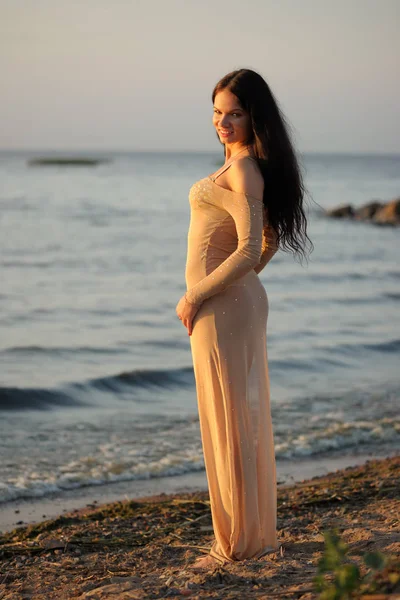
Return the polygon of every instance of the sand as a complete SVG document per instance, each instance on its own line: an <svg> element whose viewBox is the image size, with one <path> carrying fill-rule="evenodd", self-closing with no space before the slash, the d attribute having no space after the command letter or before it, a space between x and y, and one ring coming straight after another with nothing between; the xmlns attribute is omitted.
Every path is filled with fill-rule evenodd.
<svg viewBox="0 0 400 600"><path fill-rule="evenodd" d="M146 599L174 597L233 599L262 598L300 598L304 600L318 597L313 581L319 560L324 550L324 532L335 528L348 546L347 560L360 566L363 577L368 570L362 559L363 553L378 550L385 554L387 563L384 569L363 584L363 598L400 598L400 502L399 498L400 456L377 460L371 460L362 465L341 470L302 482L279 487L278 525L281 550L260 558L218 565L203 573L193 573L189 568L195 559L209 548L213 539L208 494L204 491L168 495L164 494L141 500L129 500L75 511L41 523L18 528L0 536L0 598L4 600L33 598L39 600L79 598L84 599Z"/></svg>

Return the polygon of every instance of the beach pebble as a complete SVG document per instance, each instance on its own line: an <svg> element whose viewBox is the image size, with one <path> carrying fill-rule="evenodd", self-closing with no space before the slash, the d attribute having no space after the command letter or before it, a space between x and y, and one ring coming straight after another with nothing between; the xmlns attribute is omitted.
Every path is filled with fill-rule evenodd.
<svg viewBox="0 0 400 600"><path fill-rule="evenodd" d="M143 590L138 589L138 578L134 577L130 577L126 578L118 578L126 580L122 582L110 584L93 589L85 593L78 597L78 600L84 600L88 599L93 600L111 600L115 598L115 600L143 600Z"/></svg>
<svg viewBox="0 0 400 600"><path fill-rule="evenodd" d="M65 545L65 542L61 541L63 540L55 539L49 539L45 541L44 546L45 549L59 549L60 547Z"/></svg>

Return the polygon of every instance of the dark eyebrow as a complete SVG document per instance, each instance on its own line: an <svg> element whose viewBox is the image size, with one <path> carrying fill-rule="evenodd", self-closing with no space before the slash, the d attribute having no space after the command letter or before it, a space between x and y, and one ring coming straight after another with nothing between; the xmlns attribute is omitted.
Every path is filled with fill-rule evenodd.
<svg viewBox="0 0 400 600"><path fill-rule="evenodd" d="M228 112L234 112L243 111L243 109L241 108L235 108L230 111ZM214 105L213 109L214 107L215 109L220 110L219 108Z"/></svg>

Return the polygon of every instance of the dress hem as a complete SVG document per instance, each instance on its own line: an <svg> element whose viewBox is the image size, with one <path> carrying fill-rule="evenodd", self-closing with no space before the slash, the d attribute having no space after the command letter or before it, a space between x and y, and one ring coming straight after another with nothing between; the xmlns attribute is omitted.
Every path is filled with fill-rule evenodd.
<svg viewBox="0 0 400 600"><path fill-rule="evenodd" d="M223 563L226 562L240 562L244 560L258 559L262 557L267 554L276 552L280 550L281 546L279 543L276 547L269 545L264 547L262 550L251 556L239 559L224 556L220 554L212 547L209 554L214 558Z"/></svg>

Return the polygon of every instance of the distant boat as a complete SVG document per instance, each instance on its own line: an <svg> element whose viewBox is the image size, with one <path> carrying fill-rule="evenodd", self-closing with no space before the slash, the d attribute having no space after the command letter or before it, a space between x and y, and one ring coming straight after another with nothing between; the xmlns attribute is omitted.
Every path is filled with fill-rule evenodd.
<svg viewBox="0 0 400 600"><path fill-rule="evenodd" d="M34 158L27 161L29 166L96 166L100 164L106 163L111 161L109 159L101 158L65 157L64 158L58 157L41 157L39 158Z"/></svg>

